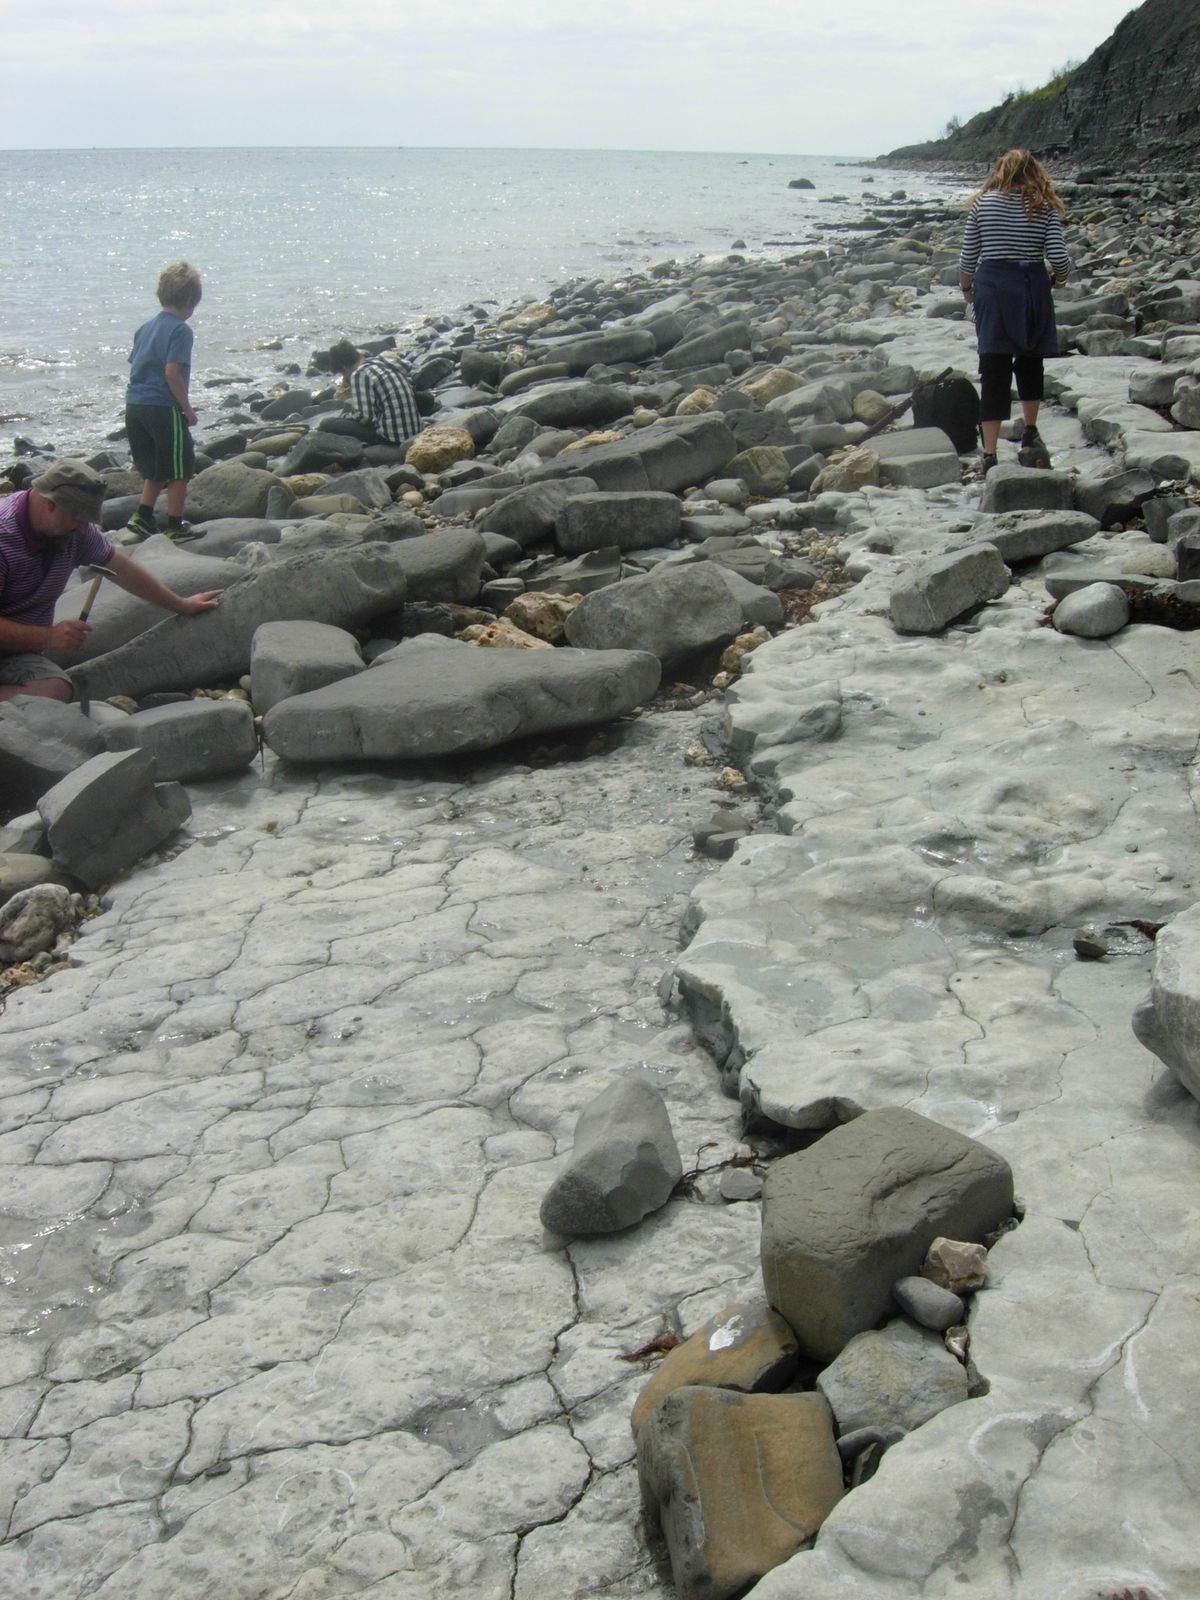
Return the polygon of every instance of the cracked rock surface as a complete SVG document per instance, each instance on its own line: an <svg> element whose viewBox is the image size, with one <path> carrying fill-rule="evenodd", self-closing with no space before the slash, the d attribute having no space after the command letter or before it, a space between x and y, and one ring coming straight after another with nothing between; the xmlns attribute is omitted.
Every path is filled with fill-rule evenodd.
<svg viewBox="0 0 1200 1600"><path fill-rule="evenodd" d="M736 1150L737 1114L688 1026L663 1013L656 988L674 959L687 891L709 867L691 858L691 825L711 799L712 774L682 761L697 718L678 712L629 722L605 756L538 769L484 761L457 771L296 773L277 766L197 789L187 844L117 884L71 951L75 965L13 996L1 1021L0 1200L8 1288L0 1327L3 1515L0 1593L40 1600L375 1596L375 1600L667 1594L642 1534L629 1413L645 1372L619 1358L684 1319L692 1327L757 1285L758 1207L675 1198L636 1230L567 1244L543 1236L538 1204L566 1155L580 1107L623 1073L642 1073L664 1092L685 1166L718 1164Z"/></svg>
<svg viewBox="0 0 1200 1600"><path fill-rule="evenodd" d="M1200 1106L1131 1032L1131 1013L1148 991L1154 945L1129 922L1160 923L1200 899L1195 800L1200 635L1135 624L1104 641L1071 639L1044 626L1043 566L1021 566L1007 594L935 639L901 637L887 620L888 594L910 564L936 554L976 512L978 486L913 493L867 489L841 502L842 551L863 573L856 588L819 608L815 621L756 650L731 697L726 730L750 767L778 791L782 836L754 835L698 890L679 976L702 1028L751 1112L810 1131L880 1106L904 1106L982 1141L1011 1164L1025 1221L997 1241L970 1316L971 1353L989 1392L943 1411L888 1451L876 1476L843 1499L808 1549L761 1579L754 1600L939 1600L968 1593L994 1600L1108 1600L1127 1589L1160 1600L1187 1600L1199 1591L1194 1541L1177 1512L1200 1492L1199 1213L1196 1206ZM970 360L963 332L906 329L888 353L927 368ZM1057 464L1095 474L1106 459L1086 446L1075 418L1051 409L1041 423ZM1050 561L1062 570L1144 548L1145 534L1108 532ZM1072 937L1081 926L1109 928L1101 960L1077 960ZM805 714L837 706L836 738Z"/></svg>

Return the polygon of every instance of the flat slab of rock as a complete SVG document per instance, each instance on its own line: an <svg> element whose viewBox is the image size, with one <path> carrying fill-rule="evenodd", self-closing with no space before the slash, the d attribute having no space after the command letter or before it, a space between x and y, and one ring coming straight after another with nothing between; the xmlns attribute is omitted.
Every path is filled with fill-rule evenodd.
<svg viewBox="0 0 1200 1600"><path fill-rule="evenodd" d="M544 1228L565 1235L608 1233L632 1226L664 1204L682 1175L682 1165L663 1095L647 1080L635 1076L615 1082L594 1098L578 1117L570 1158L541 1201L540 1216Z"/></svg>
<svg viewBox="0 0 1200 1600"><path fill-rule="evenodd" d="M1009 511L990 518L971 535L977 540L982 533L988 543L995 546L1006 563L1035 560L1055 551L1083 542L1099 530L1099 520L1086 512L1074 510L1034 510Z"/></svg>
<svg viewBox="0 0 1200 1600"><path fill-rule="evenodd" d="M730 1390L691 1386L674 1391L650 1416L639 1431L637 1451L638 1476L646 1512L660 1524L670 1555L679 1600L731 1600L810 1541L845 1492L828 1404L818 1394L744 1395Z"/></svg>
<svg viewBox="0 0 1200 1600"><path fill-rule="evenodd" d="M706 482L736 454L737 444L733 434L720 416L710 413L649 427L622 440L574 451L565 459L557 457L530 472L531 481L545 481L582 473L593 479L596 487L605 490L651 490L675 493ZM499 527L489 519L489 527Z"/></svg>
<svg viewBox="0 0 1200 1600"><path fill-rule="evenodd" d="M935 557L915 568L893 589L890 598L891 619L897 632L917 634L938 633L956 618L1005 593L1010 584L1010 573L999 552L992 544L980 544L961 551Z"/></svg>
<svg viewBox="0 0 1200 1600"><path fill-rule="evenodd" d="M525 736L608 721L648 698L657 687L661 670L657 658L645 652L565 650L492 651L432 638L428 644L415 642L381 656L365 674L276 704L264 719L264 737L271 750L293 762L416 759L493 747Z"/></svg>
<svg viewBox="0 0 1200 1600"><path fill-rule="evenodd" d="M568 642L588 650L626 649L651 652L666 666L733 639L742 625L742 608L720 575L704 562L662 569L643 577L629 579L587 595L567 620L565 630Z"/></svg>
<svg viewBox="0 0 1200 1600"><path fill-rule="evenodd" d="M932 1241L940 1235L978 1241L1012 1215L1013 1179L1007 1163L984 1145L905 1109L886 1109L866 1113L825 1135L815 1146L773 1163L763 1188L762 1269L768 1300L792 1326L802 1349L817 1360L832 1361L854 1335L874 1326L890 1309L893 1282L918 1270Z"/></svg>
<svg viewBox="0 0 1200 1600"><path fill-rule="evenodd" d="M777 1392L787 1386L798 1365L798 1345L787 1322L763 1302L732 1305L717 1313L662 1361L644 1386L632 1410L631 1423L634 1433L668 1395L688 1384L730 1389L746 1393L761 1391Z"/></svg>
<svg viewBox="0 0 1200 1600"><path fill-rule="evenodd" d="M263 714L279 701L314 690L355 675L366 668L357 640L345 630L316 622L269 622L262 625L254 634L251 653L251 697L256 713Z"/></svg>
<svg viewBox="0 0 1200 1600"><path fill-rule="evenodd" d="M940 1335L895 1319L884 1328L859 1333L817 1377L817 1387L831 1405L838 1436L866 1427L911 1431L947 1407L969 1397L966 1368L947 1350Z"/></svg>
<svg viewBox="0 0 1200 1600"><path fill-rule="evenodd" d="M524 548L550 536L555 528L558 516L562 508L570 499L596 489L593 478L567 474L558 481L532 484L512 492L476 513L475 522L480 527L513 540Z"/></svg>
<svg viewBox="0 0 1200 1600"><path fill-rule="evenodd" d="M183 690L234 681L248 670L254 633L265 622L280 620L313 620L346 627L396 608L407 594L406 545L389 546L373 544L304 555L274 562L249 574L224 594L217 609L190 617L172 616L107 655L70 670L70 676L96 700L123 693L137 698L154 690Z"/></svg>
<svg viewBox="0 0 1200 1600"><path fill-rule="evenodd" d="M1141 1043L1167 1065L1190 1094L1200 1101L1200 904L1183 911L1158 933L1155 943L1155 959L1150 997L1133 1013L1133 1030Z"/></svg>
<svg viewBox="0 0 1200 1600"><path fill-rule="evenodd" d="M187 781L212 777L245 768L259 751L253 713L245 701L200 699L151 708L105 725L103 733L104 746L111 751L138 749L149 752L155 759L157 777L163 781L174 780Z"/></svg>
<svg viewBox="0 0 1200 1600"><path fill-rule="evenodd" d="M986 477L979 507L983 512L1002 512L1031 509L1071 509L1074 504L1074 480L1069 473L1022 466L1018 464L1006 462L998 465Z"/></svg>
<svg viewBox="0 0 1200 1600"><path fill-rule="evenodd" d="M879 459L879 480L882 484L920 488L928 488L960 481L961 471L959 457L952 440L942 429L931 427L913 428L873 436L869 446Z"/></svg>
<svg viewBox="0 0 1200 1600"><path fill-rule="evenodd" d="M37 807L45 826L53 862L89 888L96 889L166 841L191 815L191 803L179 783L156 783L154 757L141 749L98 755L43 795Z"/></svg>

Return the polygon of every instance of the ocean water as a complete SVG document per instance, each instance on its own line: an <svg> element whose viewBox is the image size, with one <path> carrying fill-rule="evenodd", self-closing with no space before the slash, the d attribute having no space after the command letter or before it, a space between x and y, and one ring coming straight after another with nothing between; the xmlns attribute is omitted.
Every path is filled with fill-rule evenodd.
<svg viewBox="0 0 1200 1600"><path fill-rule="evenodd" d="M353 339L410 329L430 315L456 315L474 303L490 312L574 278L615 277L662 260L727 252L739 239L751 254L785 254L815 241L828 226L851 223L901 188L912 202L947 194L946 181L927 174L874 170L832 157L640 152L320 148L304 149L0 151L4 228L0 232L0 455L21 435L64 451L92 452L120 425L131 332L157 309L154 288L160 266L183 257L201 270L205 296L191 324L197 337L191 394L202 424L217 416L221 388L204 389L205 380L278 381L282 368L345 335ZM808 177L814 190L790 190L793 177Z"/></svg>

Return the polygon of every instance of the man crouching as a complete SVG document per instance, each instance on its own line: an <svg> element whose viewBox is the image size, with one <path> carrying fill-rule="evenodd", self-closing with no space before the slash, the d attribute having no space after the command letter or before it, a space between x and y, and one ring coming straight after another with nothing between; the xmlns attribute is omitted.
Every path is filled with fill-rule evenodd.
<svg viewBox="0 0 1200 1600"><path fill-rule="evenodd" d="M27 489L0 500L0 701L27 693L69 702L74 692L69 677L41 652L78 650L88 632L85 622L76 619L54 622L54 608L78 565L91 564L108 567L118 585L131 594L180 615L195 615L218 606L220 589L182 597L114 546L97 525L106 487L99 475L80 461L62 460L47 470Z"/></svg>

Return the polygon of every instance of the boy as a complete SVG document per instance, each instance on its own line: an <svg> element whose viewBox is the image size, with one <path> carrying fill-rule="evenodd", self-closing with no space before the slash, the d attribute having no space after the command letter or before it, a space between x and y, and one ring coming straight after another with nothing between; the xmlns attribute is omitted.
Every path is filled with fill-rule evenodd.
<svg viewBox="0 0 1200 1600"><path fill-rule="evenodd" d="M136 331L130 357L131 375L126 398L126 430L135 466L145 479L138 508L128 524L142 539L158 531L154 506L164 486L167 494L167 537L181 537L187 530L182 516L188 482L194 466L194 445L188 428L197 421L188 397L193 335L186 323L201 300L202 288L199 273L185 261L164 267L156 289L162 311Z"/></svg>

